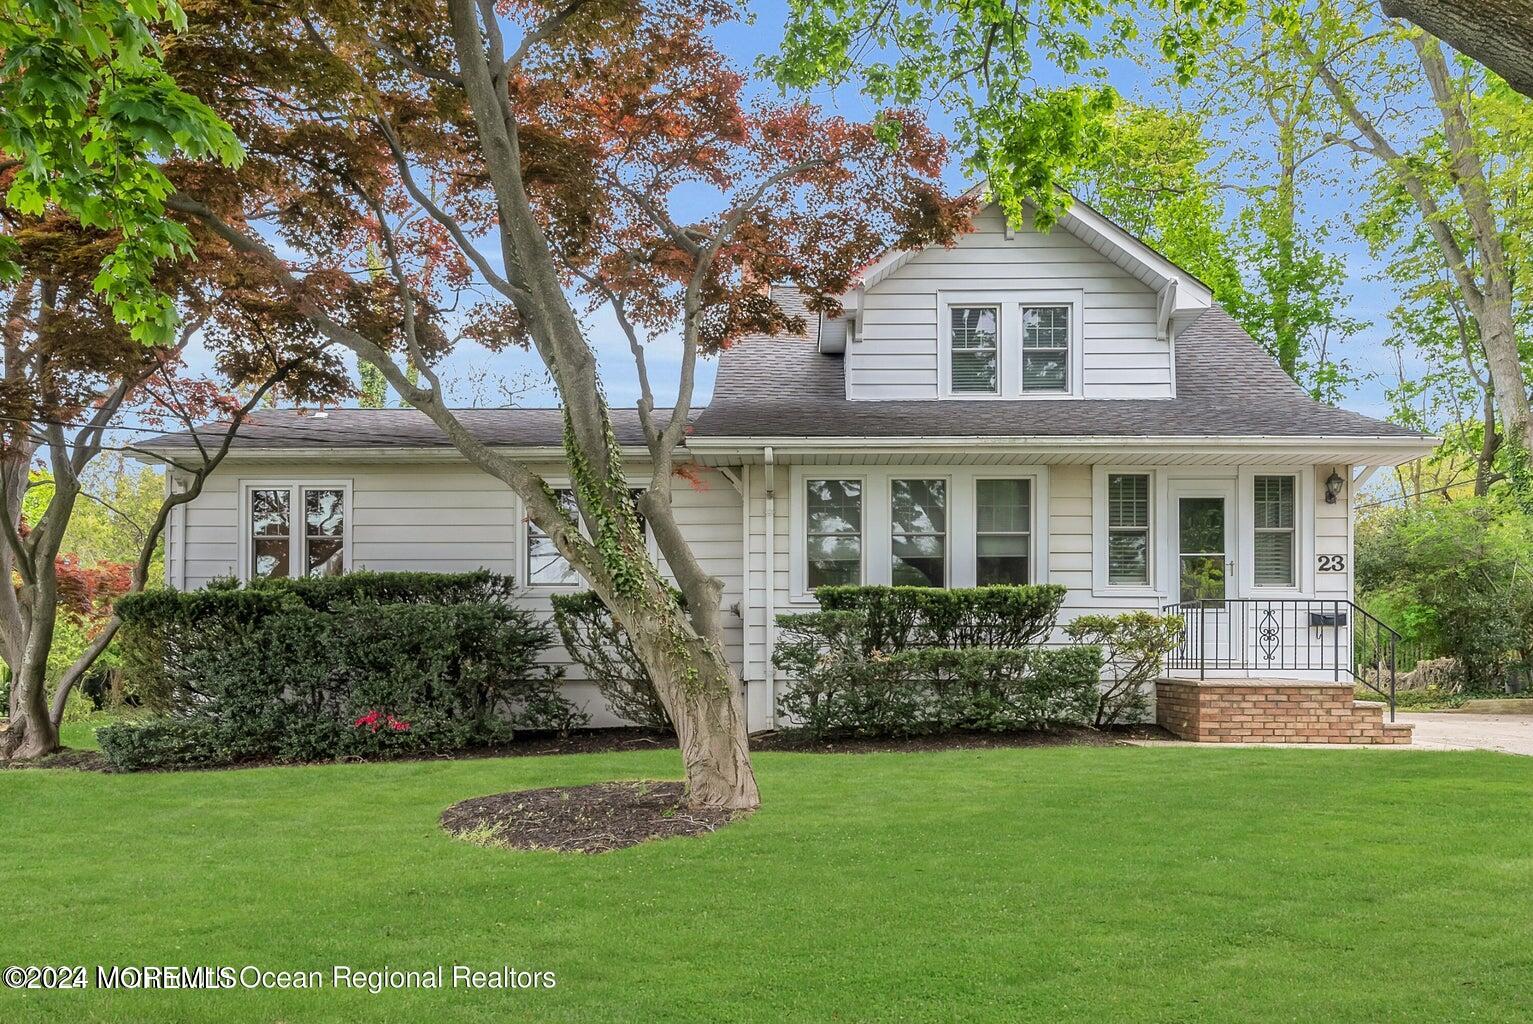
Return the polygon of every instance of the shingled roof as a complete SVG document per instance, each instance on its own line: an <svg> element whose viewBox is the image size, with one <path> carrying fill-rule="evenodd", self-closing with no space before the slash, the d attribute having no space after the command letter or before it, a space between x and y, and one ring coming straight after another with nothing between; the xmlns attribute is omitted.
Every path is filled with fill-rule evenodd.
<svg viewBox="0 0 1533 1024"><path fill-rule="evenodd" d="M807 336L753 336L741 340L721 355L711 404L693 416L692 439L771 438L1076 437L1203 438L1265 437L1422 438L1419 432L1315 401L1297 386L1228 313L1215 304L1176 337L1177 396L1171 399L1087 399L1063 402L928 400L850 401L845 396L843 357L818 352L820 317L806 310L796 292L781 289L775 297L791 312L805 316ZM292 410L260 410L249 419L235 443L240 450L444 449L452 446L426 415L410 409L332 409L322 414ZM556 448L562 444L562 414L557 408L460 409L458 416L481 439L495 446ZM613 409L612 414L619 443L638 446L644 442L635 409ZM142 447L169 451L191 447L190 434L155 437Z"/></svg>
<svg viewBox="0 0 1533 1024"><path fill-rule="evenodd" d="M1154 437L1203 438L1246 437L1425 437L1404 427L1319 403L1297 386L1227 312L1215 304L1176 337L1177 395L1170 399L1088 399L1060 402L932 400L851 401L845 398L843 357L820 354L816 345L818 320L811 315L808 338L752 337L740 341L721 356L712 402L694 418L693 438L771 437L775 438L888 437Z"/></svg>
<svg viewBox="0 0 1533 1024"><path fill-rule="evenodd" d="M235 443L235 449L364 449L368 448L451 449L451 442L425 414L413 409L369 409L335 408L320 412L291 409L257 410L242 425ZM563 414L559 408L456 409L456 415L478 438L494 446L558 448L563 444ZM614 431L620 444L637 445L644 443L636 409L612 409ZM188 449L193 445L191 433L175 433L158 436L141 444L148 450ZM222 426L210 428L203 437L221 432Z"/></svg>

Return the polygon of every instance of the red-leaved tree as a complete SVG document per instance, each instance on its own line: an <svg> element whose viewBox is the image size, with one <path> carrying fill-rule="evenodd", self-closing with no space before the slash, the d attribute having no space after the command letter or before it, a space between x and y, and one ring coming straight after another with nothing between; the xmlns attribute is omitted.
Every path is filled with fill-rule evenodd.
<svg viewBox="0 0 1533 1024"><path fill-rule="evenodd" d="M911 113L891 110L873 123L854 123L807 106L748 101L745 77L717 51L711 32L740 11L726 0L421 0L321 3L228 1L199 4L188 32L170 42L167 61L178 82L222 113L246 147L246 164L189 175L170 203L270 273L317 332L375 364L404 400L427 415L472 464L515 489L533 521L606 604L631 638L677 728L692 805L744 809L760 802L748 752L739 681L724 654L720 582L699 561L672 512L672 481L693 401L697 362L748 333L803 332L805 324L775 303L760 282L790 282L802 290L810 311L834 314L857 269L887 247L950 243L966 228L972 204L945 195L937 179L947 155L944 142ZM547 367L566 415L565 448L579 514L569 517L530 466L487 445L449 408L438 366L460 338L487 346L528 345ZM632 351L649 482L636 507L623 471L590 333L598 314L618 324ZM665 409L655 399L645 353L654 344L674 345L680 364L678 399ZM679 605L645 548L640 513L685 599ZM359 274L369 245L382 254L383 274Z"/></svg>
<svg viewBox="0 0 1533 1024"><path fill-rule="evenodd" d="M119 239L111 233L82 228L76 219L55 209L34 217L0 208L0 233L21 272L0 284L0 580L0 655L9 671L8 725L0 734L0 759L38 757L59 748L59 728L70 692L110 643L118 628L116 616L107 616L84 650L55 680L48 679L48 662L60 614L100 613L108 598L144 588L153 554L173 509L194 499L226 454L246 415L272 391L307 400L332 400L349 392L349 379L341 363L325 351L329 342L270 296L281 293L223 242L205 236L195 258L163 267L156 285L175 300L182 318L182 336L172 345L148 346L133 338L93 282ZM220 425L197 432L198 445L173 467L182 483L162 501L133 564L102 570L82 567L61 551L91 463L107 448L129 448L138 431L168 427L186 430L211 418ZM181 361L184 346L200 331L217 353L221 382L190 376ZM45 508L29 523L23 516L24 497L37 469L51 482ZM0 170L1 190L15 167Z"/></svg>

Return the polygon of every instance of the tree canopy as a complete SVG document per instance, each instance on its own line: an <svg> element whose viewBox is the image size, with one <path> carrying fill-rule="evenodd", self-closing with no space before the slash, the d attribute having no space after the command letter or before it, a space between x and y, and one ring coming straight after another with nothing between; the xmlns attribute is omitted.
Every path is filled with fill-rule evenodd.
<svg viewBox="0 0 1533 1024"><path fill-rule="evenodd" d="M801 333L806 324L773 299L766 282L794 284L811 312L836 313L857 269L888 248L950 243L966 229L973 201L945 194L940 182L947 144L909 110L889 108L870 124L830 115L806 103L751 100L744 75L717 50L713 32L743 9L723 0L621 4L415 0L405 3L259 4L231 0L203 5L166 46L167 70L229 122L247 152L241 167L182 160L166 170L179 188L167 204L237 251L309 329L369 361L402 400L427 414L471 463L513 487L536 524L628 630L676 724L688 768L692 800L717 806L755 806L735 672L724 657L719 581L706 571L673 517L670 495L700 359L751 333ZM578 515L571 516L530 466L486 445L453 410L440 370L448 353L467 343L492 351L526 345L547 368L566 416L565 448ZM590 331L598 313L610 317L630 346L649 481L639 500L645 524L686 599L682 609L644 544ZM677 346L680 395L665 409L656 401L646 354L656 344Z"/></svg>
<svg viewBox="0 0 1533 1024"><path fill-rule="evenodd" d="M0 171L10 170L5 203L20 214L43 217L50 208L68 212L83 227L113 234L113 246L100 260L91 282L111 306L113 316L143 342L167 343L175 333L177 310L173 297L155 285L157 266L190 255L191 238L183 224L166 216L164 201L173 189L161 165L176 156L238 164L241 150L233 134L205 103L181 88L164 69L157 29L185 26L185 15L175 0L5 0L0 3ZM0 235L0 281L12 280L21 274L14 240Z"/></svg>

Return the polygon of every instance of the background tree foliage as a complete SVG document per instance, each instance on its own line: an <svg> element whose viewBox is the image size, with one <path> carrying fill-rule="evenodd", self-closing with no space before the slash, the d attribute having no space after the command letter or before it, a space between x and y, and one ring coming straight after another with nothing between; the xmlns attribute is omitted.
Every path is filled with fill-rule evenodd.
<svg viewBox="0 0 1533 1024"><path fill-rule="evenodd" d="M1410 641L1421 644L1423 657L1454 657L1461 665L1469 690L1501 691L1509 668L1527 665L1533 655L1533 519L1515 503L1497 499L1465 499L1453 501L1433 501L1405 508L1380 509L1360 519L1356 539L1357 586L1370 610L1397 626Z"/></svg>
<svg viewBox="0 0 1533 1024"><path fill-rule="evenodd" d="M184 224L166 216L165 201L173 187L160 165L176 156L238 164L241 150L228 126L202 101L179 87L162 65L163 52L156 30L185 27L185 16L176 0L3 0L0 4L0 171L15 168L6 185L5 202L19 213L41 217L52 207L76 218L82 227L115 234L115 245L101 259L92 283L111 306L113 314L139 341L167 343L178 325L176 303L155 281L156 266L191 254L192 239ZM13 239L0 238L0 282L22 274Z"/></svg>
<svg viewBox="0 0 1533 1024"><path fill-rule="evenodd" d="M1107 61L1128 55L1150 14L1157 18L1150 42L1183 83L1193 78L1208 35L1242 13L1243 0L1145 0L1131 7L1098 0L904 0L792 0L782 53L762 61L764 69L784 88L805 89L821 84L857 86L877 105L905 106L928 100L955 114L955 142L970 175L987 182L992 197L1018 225L1030 205L1039 225L1047 228L1067 206L1059 191L1070 188L1103 154L1119 94L1107 80ZM1074 81L1068 88L1043 88L1048 73L1058 71Z"/></svg>

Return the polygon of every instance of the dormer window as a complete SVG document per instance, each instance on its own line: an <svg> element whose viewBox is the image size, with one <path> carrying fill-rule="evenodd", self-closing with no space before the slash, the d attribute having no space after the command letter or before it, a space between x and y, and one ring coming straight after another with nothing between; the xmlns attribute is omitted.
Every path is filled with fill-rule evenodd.
<svg viewBox="0 0 1533 1024"><path fill-rule="evenodd" d="M1022 310L1022 392L1067 392L1069 388L1070 338L1070 305L1023 305Z"/></svg>
<svg viewBox="0 0 1533 1024"><path fill-rule="evenodd" d="M999 364L1000 312L997 306L951 306L950 310L951 322L951 389L954 393L995 395L999 392Z"/></svg>
<svg viewBox="0 0 1533 1024"><path fill-rule="evenodd" d="M1083 293L1065 289L989 289L940 292L936 314L936 374L940 396L967 401L1020 399L1047 400L1082 398L1083 359L1080 342ZM861 374L882 373L892 380L906 380L915 366L912 356L904 358L909 369L894 362L893 350L880 349L862 354Z"/></svg>

